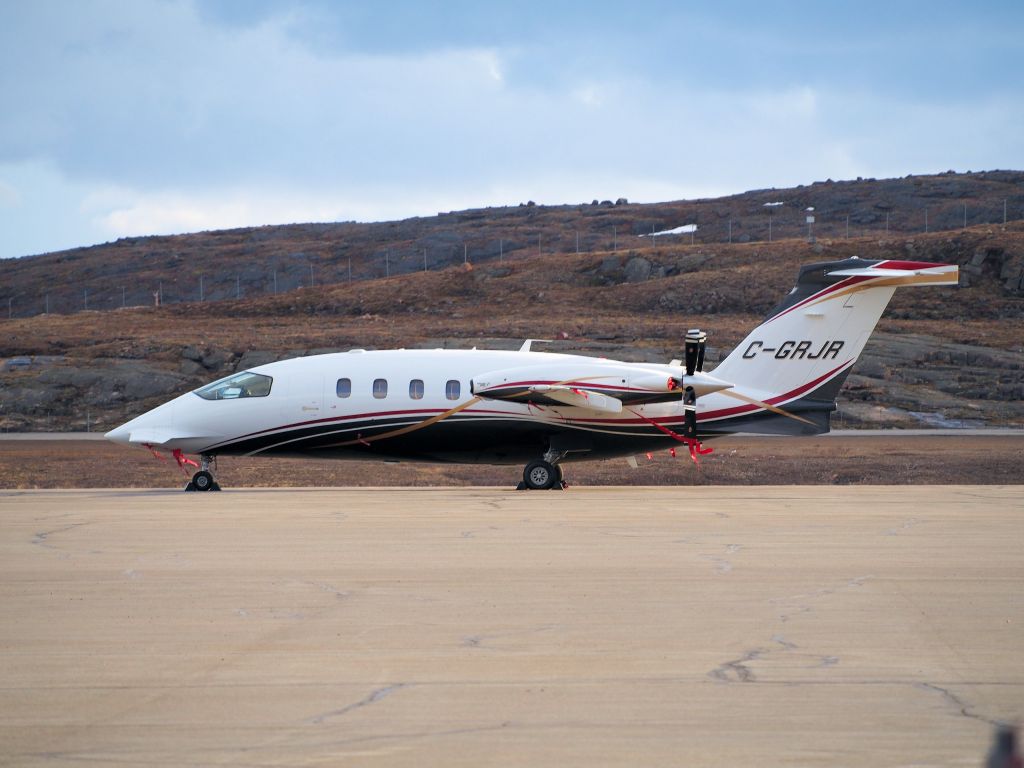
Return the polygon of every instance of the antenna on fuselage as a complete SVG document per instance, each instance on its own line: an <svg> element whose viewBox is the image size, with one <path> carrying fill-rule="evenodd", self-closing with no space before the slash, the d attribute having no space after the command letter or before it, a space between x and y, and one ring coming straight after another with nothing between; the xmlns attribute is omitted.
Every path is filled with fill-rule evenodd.
<svg viewBox="0 0 1024 768"><path fill-rule="evenodd" d="M554 343L554 340L544 339L531 339L527 338L523 343L519 351L522 352L531 352L531 346L533 342L542 343Z"/></svg>

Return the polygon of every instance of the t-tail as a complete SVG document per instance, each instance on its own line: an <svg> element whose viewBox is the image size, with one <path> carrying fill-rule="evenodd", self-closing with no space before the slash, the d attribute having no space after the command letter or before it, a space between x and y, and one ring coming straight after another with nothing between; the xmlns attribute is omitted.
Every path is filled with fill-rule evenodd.
<svg viewBox="0 0 1024 768"><path fill-rule="evenodd" d="M715 377L733 383L733 389L720 393L736 404L710 408L700 416L700 432L705 435L739 432L770 434L821 434L829 431L829 414L836 409L836 396L897 287L955 285L959 282L957 265L852 258L846 260L813 264L802 267L795 287L780 305L713 371Z"/></svg>

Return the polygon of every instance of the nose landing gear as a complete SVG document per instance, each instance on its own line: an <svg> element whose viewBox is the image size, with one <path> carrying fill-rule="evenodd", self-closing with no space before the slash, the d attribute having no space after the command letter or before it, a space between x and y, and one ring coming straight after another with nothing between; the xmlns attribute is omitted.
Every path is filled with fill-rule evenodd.
<svg viewBox="0 0 1024 768"><path fill-rule="evenodd" d="M220 491L221 488L215 479L213 474L210 470L210 466L215 466L215 457L205 454L200 457L200 467L186 486L184 490L188 492L197 491Z"/></svg>

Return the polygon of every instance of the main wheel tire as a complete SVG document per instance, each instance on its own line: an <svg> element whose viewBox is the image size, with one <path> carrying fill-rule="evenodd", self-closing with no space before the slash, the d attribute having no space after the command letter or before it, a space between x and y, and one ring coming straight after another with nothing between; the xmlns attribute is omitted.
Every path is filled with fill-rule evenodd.
<svg viewBox="0 0 1024 768"><path fill-rule="evenodd" d="M530 490L546 490L551 488L557 481L559 477L555 467L547 461L541 460L537 460L528 464L524 470L523 479L526 488Z"/></svg>
<svg viewBox="0 0 1024 768"><path fill-rule="evenodd" d="M216 485L212 474L204 469L195 473L192 479L192 483L196 491L209 491Z"/></svg>

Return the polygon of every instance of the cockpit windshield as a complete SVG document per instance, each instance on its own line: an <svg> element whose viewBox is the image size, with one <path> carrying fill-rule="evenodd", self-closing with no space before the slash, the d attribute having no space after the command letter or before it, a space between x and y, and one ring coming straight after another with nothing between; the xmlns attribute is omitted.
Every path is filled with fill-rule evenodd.
<svg viewBox="0 0 1024 768"><path fill-rule="evenodd" d="M195 391L198 396L208 400L221 400L254 397L265 397L270 393L273 381L272 377L252 372L242 372L211 383Z"/></svg>

